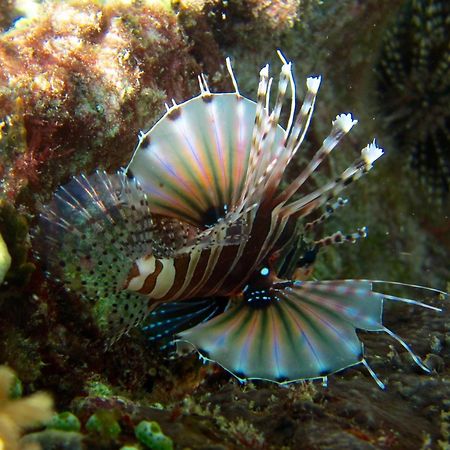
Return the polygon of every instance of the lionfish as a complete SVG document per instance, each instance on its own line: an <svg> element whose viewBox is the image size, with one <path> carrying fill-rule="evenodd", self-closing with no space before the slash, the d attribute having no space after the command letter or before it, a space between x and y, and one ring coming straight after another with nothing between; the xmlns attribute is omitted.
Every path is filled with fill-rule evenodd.
<svg viewBox="0 0 450 450"><path fill-rule="evenodd" d="M348 185L369 171L383 152L374 142L362 149L359 157L335 179L308 193L302 193L305 183L356 123L351 114L338 115L322 145L299 174L285 188L280 186L285 170L301 146L310 123L321 77L307 77L305 98L296 113L296 90L291 64L279 53L282 63L276 97L271 108L270 93L273 81L267 64L261 71L256 103L240 94L230 61L226 59L234 90L230 93L211 93L204 75L199 77L200 94L184 103L167 106L167 112L149 131L140 134L138 145L128 166L114 175L99 171L89 176L77 176L56 191L50 203L42 208L35 244L51 276L92 303L93 310L106 330L117 338L134 326L141 326L151 339L175 343L178 353L194 348L203 359L217 363L241 380L260 379L281 383L312 379L326 380L328 375L354 365L363 364L382 388L382 384L367 362L356 330L385 332L398 341L424 371L428 369L406 343L382 323L383 300L403 302L441 311L419 301L376 292L373 287L380 282L367 280L309 281L304 276L321 247L355 241L366 234L364 227L349 235L338 232L320 239L315 236L320 224L347 201L338 196ZM287 105L286 126L280 126L282 111Z"/></svg>

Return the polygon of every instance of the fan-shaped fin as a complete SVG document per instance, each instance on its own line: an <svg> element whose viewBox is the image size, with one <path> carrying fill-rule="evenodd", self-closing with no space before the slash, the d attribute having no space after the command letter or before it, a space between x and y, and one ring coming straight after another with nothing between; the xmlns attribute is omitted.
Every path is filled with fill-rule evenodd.
<svg viewBox="0 0 450 450"><path fill-rule="evenodd" d="M235 298L233 307L211 320L178 334L178 345L181 351L186 345L193 346L206 359L216 362L241 379L263 379L281 383L305 379L323 378L329 374L360 363L366 366L380 387L385 387L363 357L363 347L356 334L356 329L385 332L395 339L409 352L416 363L425 370L427 369L420 359L404 341L382 324L383 300L388 299L425 307L431 306L414 300L374 292L371 280L344 280L340 281L289 281L274 284L266 290L258 290L247 287L244 297Z"/></svg>
<svg viewBox="0 0 450 450"><path fill-rule="evenodd" d="M266 291L245 291L245 299L236 299L237 305L211 320L179 334L180 349L186 343L193 345L202 356L218 363L240 378L263 379L279 382L319 378L361 362L363 358L362 345L355 332L356 328L381 330L382 297L372 292L370 282L347 281L343 282L289 282L276 284Z"/></svg>
<svg viewBox="0 0 450 450"><path fill-rule="evenodd" d="M122 173L109 175L104 172L98 172L88 177L83 175L72 179L69 183L57 190L50 204L42 209L38 227L34 233L33 242L38 258L42 259L44 265L50 276L61 281L68 290L77 290L85 299L95 301L93 309L101 324L112 334L118 334L142 320L147 310L148 299L138 294L122 291L123 285L135 259L152 251L153 225L146 196L135 182L130 180Z"/></svg>
<svg viewBox="0 0 450 450"><path fill-rule="evenodd" d="M372 291L372 285L370 281L366 280L348 280L336 281L332 281L309 281L305 282L297 281L293 282L293 286L287 288L295 297L299 301L316 305L333 311L343 319L351 323L353 327L367 331L383 331L384 327L382 323L383 301L383 295Z"/></svg>
<svg viewBox="0 0 450 450"><path fill-rule="evenodd" d="M246 174L249 155L251 134L255 118L256 107L255 103L235 93L201 95L173 108L149 131L142 135L139 144L127 169L137 178L149 196L150 204L153 212L167 216L176 217L199 226L212 223L216 219L224 216L227 208L230 209L237 202Z"/></svg>

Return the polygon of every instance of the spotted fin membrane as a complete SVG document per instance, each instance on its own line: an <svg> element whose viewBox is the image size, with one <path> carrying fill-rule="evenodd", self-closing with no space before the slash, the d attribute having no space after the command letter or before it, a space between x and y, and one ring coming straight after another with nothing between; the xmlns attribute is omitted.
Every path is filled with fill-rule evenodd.
<svg viewBox="0 0 450 450"><path fill-rule="evenodd" d="M145 297L122 289L129 271L135 259L148 251L151 246L152 222L146 197L135 181L130 180L122 173L111 175L99 171L88 177L82 175L75 177L67 184L58 189L51 202L42 209L38 228L33 239L35 249L50 277L62 282L68 290L75 292L93 303L94 310L102 325L114 334L121 333L141 320L147 311Z"/></svg>

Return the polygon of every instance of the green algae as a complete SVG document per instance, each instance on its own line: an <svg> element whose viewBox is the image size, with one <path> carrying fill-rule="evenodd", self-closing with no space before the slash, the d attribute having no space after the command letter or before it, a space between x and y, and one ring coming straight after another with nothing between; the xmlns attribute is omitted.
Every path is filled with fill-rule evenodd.
<svg viewBox="0 0 450 450"><path fill-rule="evenodd" d="M47 424L46 427L49 429L53 429L65 431L69 431L80 432L81 426L79 419L72 413L68 411L64 411L66 412L59 413L53 416Z"/></svg>
<svg viewBox="0 0 450 450"><path fill-rule="evenodd" d="M147 421L143 420L137 425L135 429L135 434L138 440L148 448L152 450L173 450L173 442L171 438L163 434L163 433L158 423L154 421Z"/></svg>
<svg viewBox="0 0 450 450"><path fill-rule="evenodd" d="M100 410L95 413L90 417L86 423L86 430L92 433L99 435L103 439L108 441L117 439L121 432L121 428L116 418L114 411Z"/></svg>

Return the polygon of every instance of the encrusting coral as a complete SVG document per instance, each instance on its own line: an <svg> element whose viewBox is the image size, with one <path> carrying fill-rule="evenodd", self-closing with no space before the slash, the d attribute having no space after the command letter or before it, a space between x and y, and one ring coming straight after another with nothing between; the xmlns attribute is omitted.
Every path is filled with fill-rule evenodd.
<svg viewBox="0 0 450 450"><path fill-rule="evenodd" d="M16 450L25 448L19 444L20 437L24 430L43 423L51 418L53 411L53 401L49 395L41 392L35 393L25 398L13 399L10 398L10 393L14 382L15 376L11 370L5 366L0 366L0 450Z"/></svg>
<svg viewBox="0 0 450 450"><path fill-rule="evenodd" d="M60 178L98 164L117 166L124 162L133 146L138 127L146 125L159 115L166 97L180 100L192 94L196 83L188 74L198 71L198 66L188 52L189 47L177 23L176 15L165 2L149 2L145 3L122 1L111 2L72 0L42 3L38 15L19 19L0 38L0 175L3 179L3 194L14 200L24 187L44 189L60 182Z"/></svg>

